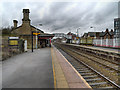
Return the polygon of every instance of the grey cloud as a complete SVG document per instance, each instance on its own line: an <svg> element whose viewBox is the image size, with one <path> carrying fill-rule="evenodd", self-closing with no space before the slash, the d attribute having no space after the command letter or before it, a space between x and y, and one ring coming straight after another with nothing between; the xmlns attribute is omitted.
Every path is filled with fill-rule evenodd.
<svg viewBox="0 0 120 90"><path fill-rule="evenodd" d="M22 16L22 9L28 7L30 10L30 15L31 23L36 26L41 23L43 24L43 29L50 29L49 31L53 32L57 31L61 32L65 32L69 31L69 28L74 31L79 27L84 28L90 27L91 25L95 26L99 26L100 24L104 24L105 22L109 22L113 20L117 15L118 8L116 5L118 4L114 2L108 2L105 7L105 5L101 6L103 8L99 8L95 7L100 3L98 2L94 2L86 3L80 2L76 3L68 2L54 2L50 4L46 7L46 3L39 3L36 2L32 3L13 3L15 4L10 3L4 4L3 9L3 10L7 10L8 8L8 12L3 11L3 15L5 15L5 18L3 18L3 24L4 26L8 24L8 22L11 22L13 18L18 18L18 21L21 22ZM66 10L74 4L76 5L69 10ZM39 13L44 9L44 11L41 15L41 13ZM111 23L110 27L114 26L112 24L114 23ZM6 18L10 18L9 21L7 20L6 19ZM15 14L16 10L18 13L19 14ZM15 8L17 9L14 9Z"/></svg>
<svg viewBox="0 0 120 90"><path fill-rule="evenodd" d="M100 24L105 22L109 22L108 21L112 20L117 16L118 10L117 2L111 2L113 3L108 3L105 7L96 13L94 17L95 19L94 18L94 23Z"/></svg>

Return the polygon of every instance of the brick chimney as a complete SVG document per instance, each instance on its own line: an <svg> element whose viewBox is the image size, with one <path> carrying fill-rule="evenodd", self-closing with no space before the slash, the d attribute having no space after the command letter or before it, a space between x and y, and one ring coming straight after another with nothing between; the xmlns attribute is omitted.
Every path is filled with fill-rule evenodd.
<svg viewBox="0 0 120 90"><path fill-rule="evenodd" d="M29 14L29 12L30 14L29 9L23 9L23 20L22 18L23 23L29 23L30 24Z"/></svg>
<svg viewBox="0 0 120 90"><path fill-rule="evenodd" d="M107 27L106 32L109 32L108 28Z"/></svg>
<svg viewBox="0 0 120 90"><path fill-rule="evenodd" d="M14 28L17 28L17 25L18 21L17 20L13 20L14 26Z"/></svg>
<svg viewBox="0 0 120 90"><path fill-rule="evenodd" d="M111 29L111 32L113 32L113 29Z"/></svg>

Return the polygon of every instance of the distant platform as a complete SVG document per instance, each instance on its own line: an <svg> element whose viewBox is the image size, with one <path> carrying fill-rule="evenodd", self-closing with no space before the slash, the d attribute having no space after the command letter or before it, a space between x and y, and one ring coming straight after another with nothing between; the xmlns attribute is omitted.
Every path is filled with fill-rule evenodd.
<svg viewBox="0 0 120 90"><path fill-rule="evenodd" d="M106 52L113 53L120 54L120 50L118 49L109 48L101 47L89 46L82 45L72 44L67 44L70 45L77 46L81 47L88 48L96 50L98 50ZM65 43L64 42L64 44L65 44Z"/></svg>

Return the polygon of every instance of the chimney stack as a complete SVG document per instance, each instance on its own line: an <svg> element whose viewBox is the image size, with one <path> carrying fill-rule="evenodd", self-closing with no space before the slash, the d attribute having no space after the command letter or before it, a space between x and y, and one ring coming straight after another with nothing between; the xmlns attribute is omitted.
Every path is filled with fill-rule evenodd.
<svg viewBox="0 0 120 90"><path fill-rule="evenodd" d="M17 20L13 20L14 26L14 28L17 28L17 25L18 21Z"/></svg>
<svg viewBox="0 0 120 90"><path fill-rule="evenodd" d="M22 18L23 23L29 23L30 24L29 14L29 12L30 14L29 9L23 9L23 20Z"/></svg>
<svg viewBox="0 0 120 90"><path fill-rule="evenodd" d="M111 29L111 32L113 32L113 29Z"/></svg>
<svg viewBox="0 0 120 90"><path fill-rule="evenodd" d="M108 28L107 27L106 32L109 32Z"/></svg>

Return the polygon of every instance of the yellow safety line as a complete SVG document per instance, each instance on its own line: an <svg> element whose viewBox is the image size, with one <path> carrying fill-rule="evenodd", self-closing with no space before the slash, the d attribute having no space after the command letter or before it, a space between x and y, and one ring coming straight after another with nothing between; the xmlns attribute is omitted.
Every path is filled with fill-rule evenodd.
<svg viewBox="0 0 120 90"><path fill-rule="evenodd" d="M52 60L53 72L54 82L54 86L55 90L56 90L56 83L55 70L53 60L53 54L52 49L51 47L51 52Z"/></svg>
<svg viewBox="0 0 120 90"><path fill-rule="evenodd" d="M85 80L78 72L70 63L71 62L68 62L68 61L61 53L58 49L57 50L60 54L68 63L73 69L78 75L85 83L88 87L92 89L92 88Z"/></svg>

